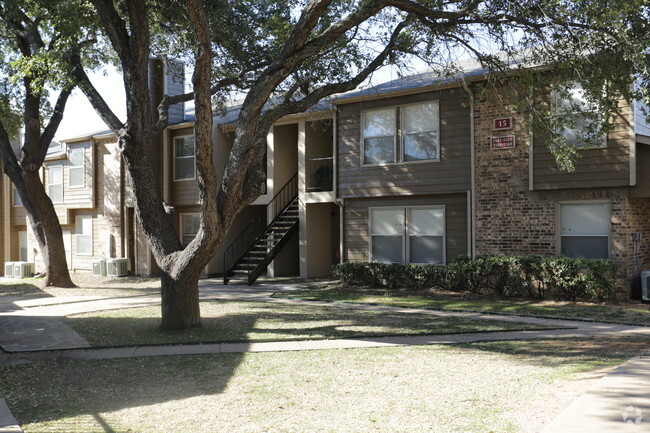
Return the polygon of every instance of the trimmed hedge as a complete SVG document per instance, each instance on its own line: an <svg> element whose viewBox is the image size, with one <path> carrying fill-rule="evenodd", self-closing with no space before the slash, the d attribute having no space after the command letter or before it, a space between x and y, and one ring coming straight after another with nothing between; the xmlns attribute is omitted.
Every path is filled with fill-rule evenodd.
<svg viewBox="0 0 650 433"><path fill-rule="evenodd" d="M598 300L612 299L615 291L615 274L617 266L612 260L570 258L561 256L526 255L528 256L498 256L494 257L482 256L472 259L467 256L460 256L449 266L352 262L335 265L333 275L348 285L382 287L393 289L416 290L437 289L463 291L467 290L473 293L496 294L504 296L518 296L527 295L543 299L553 297L559 300L569 300L574 301L579 299Z"/></svg>

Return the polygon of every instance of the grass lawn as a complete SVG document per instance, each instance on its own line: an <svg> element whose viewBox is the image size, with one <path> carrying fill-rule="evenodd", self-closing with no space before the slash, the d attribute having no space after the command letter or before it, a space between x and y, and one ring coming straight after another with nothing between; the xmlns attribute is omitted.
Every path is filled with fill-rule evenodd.
<svg viewBox="0 0 650 433"><path fill-rule="evenodd" d="M87 313L67 317L64 321L95 346L100 346L210 342L274 341L310 339L345 338L364 336L458 333L544 328L530 324L448 317L438 317L430 315L354 310L339 308L257 302L207 301L201 303L202 328L179 332L162 332L158 330L160 319L160 307L156 306Z"/></svg>
<svg viewBox="0 0 650 433"><path fill-rule="evenodd" d="M566 302L512 299L501 299L485 296L451 292L428 291L414 292L352 287L334 283L326 285L288 292L278 293L274 296L298 299L376 304L380 304L418 308L458 311L466 311L559 318L603 321L650 326L650 305L625 302L617 304L603 304L583 302Z"/></svg>
<svg viewBox="0 0 650 433"><path fill-rule="evenodd" d="M617 339L472 344L464 346L431 346L344 350L165 357L20 365L0 368L0 392L26 433L63 432L140 432L144 433L197 432L325 432L340 433L371 432L477 432L537 432L590 384L589 378L598 377L607 368L621 363L647 347L647 340Z"/></svg>
<svg viewBox="0 0 650 433"><path fill-rule="evenodd" d="M39 286L40 280L35 278L23 279L17 279L0 277L0 299L13 298L25 298L30 297L49 296L40 289Z"/></svg>

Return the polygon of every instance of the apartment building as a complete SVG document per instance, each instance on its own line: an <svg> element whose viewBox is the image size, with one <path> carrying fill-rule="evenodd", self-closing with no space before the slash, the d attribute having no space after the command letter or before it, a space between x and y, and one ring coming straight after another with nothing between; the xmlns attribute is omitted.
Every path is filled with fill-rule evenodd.
<svg viewBox="0 0 650 433"><path fill-rule="evenodd" d="M422 74L343 94L309 111L279 120L268 133L264 193L241 213L224 244L204 270L207 275L243 276L252 281L259 275L316 277L329 275L332 265L341 261L378 261L447 264L460 255L528 254L535 253L611 258L620 264L619 278L622 285L633 275L633 233L642 235L637 244L641 270L650 266L650 175L643 169L650 160L650 130L636 104L620 103L614 128L598 147L579 147L575 172L560 172L542 137L534 135L522 115L501 102L497 89L484 86L485 72L477 67L458 79ZM69 266L75 272L89 272L97 259L113 257L127 258L129 273L155 276L158 270L136 220L124 169L119 159L114 135L106 132L65 140L49 153L43 173L45 184L56 205L63 228ZM183 117L183 107L177 107L172 124L152 146L162 198L173 207L182 243L190 242L198 229L199 207L192 119ZM24 214L4 179L2 223L5 231L4 261L20 260L35 261ZM233 141L239 107L231 107L225 115L214 118L214 162L220 178ZM158 69L156 95L181 91L183 86L164 69ZM538 91L541 98L553 97L546 91Z"/></svg>

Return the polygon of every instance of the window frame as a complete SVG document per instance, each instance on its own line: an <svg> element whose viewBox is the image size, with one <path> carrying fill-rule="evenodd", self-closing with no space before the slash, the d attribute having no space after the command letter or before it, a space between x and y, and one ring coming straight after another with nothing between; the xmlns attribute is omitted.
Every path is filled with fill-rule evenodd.
<svg viewBox="0 0 650 433"><path fill-rule="evenodd" d="M608 205L608 226L609 228L607 236L607 256L605 259L612 259L612 216L611 201L605 200L589 200L587 201L562 201L557 203L557 241L556 250L558 255L562 255L562 240L564 236L562 233L562 228L563 224L562 219L562 206L575 206L604 205ZM571 235L574 237L604 237L601 235Z"/></svg>
<svg viewBox="0 0 650 433"><path fill-rule="evenodd" d="M403 219L402 248L402 261L394 263L415 264L430 264L444 266L447 264L446 247L447 237L446 214L446 205L415 205L413 206L405 205L403 206L374 206L368 208L368 233L369 261L374 262L372 254L373 248L373 236L377 236L372 234L373 212L376 210L402 210L403 214ZM410 241L411 235L409 230L410 218L410 214L411 210L442 210L442 259L441 263L411 263L410 258Z"/></svg>
<svg viewBox="0 0 650 433"><path fill-rule="evenodd" d="M75 220L75 246L74 251L76 256L92 256L94 252L93 239L94 225L93 223L94 219L92 215L76 215ZM90 252L79 252L79 237L88 237L90 241ZM80 226L83 230L83 223L80 222L85 219L90 219L90 233L88 234L79 232Z"/></svg>
<svg viewBox="0 0 650 433"><path fill-rule="evenodd" d="M68 181L67 186L71 189L81 189L86 187L86 157L85 146L78 146L74 147L68 147ZM82 181L81 185L75 185L71 184L72 177L71 174L72 170L80 170L82 173ZM82 162L81 166L76 165L72 165L72 160L71 156L72 152L76 152L80 151L82 155Z"/></svg>
<svg viewBox="0 0 650 433"><path fill-rule="evenodd" d="M368 108L360 111L360 167L371 167L406 164L418 164L425 163L440 162L441 145L440 110L440 99L430 99L432 100L421 101L383 107ZM404 145L403 120L402 109L406 107L417 106L422 106L434 103L437 107L438 118L435 119L437 136L437 145L436 158L411 161L405 161L404 154ZM364 126L365 117L369 112L383 110L391 109L395 111L395 120L393 140L393 162L369 163L365 163L365 138L383 137L385 136L378 136L364 137ZM432 131L423 131L421 132L434 132Z"/></svg>
<svg viewBox="0 0 650 433"><path fill-rule="evenodd" d="M582 141L575 144L575 149L579 151L583 150L598 149L605 149L608 145L608 133L602 133L601 143L597 145L590 145ZM561 107L560 101L563 99L557 90L551 90L551 106L553 115L557 115L560 105ZM569 82L570 86L566 89L569 90L578 89L583 90L583 87L576 82ZM574 110L569 113L576 120L578 112ZM566 137L564 131L558 133Z"/></svg>
<svg viewBox="0 0 650 433"><path fill-rule="evenodd" d="M64 203L64 174L63 165L57 164L58 165L53 165L46 167L47 183L47 194L53 204L57 204ZM61 189L61 195L60 200L56 200L52 197L50 188L54 185L54 186L59 185ZM52 183L51 181L52 177L51 170L60 170L61 182L59 183Z"/></svg>
<svg viewBox="0 0 650 433"><path fill-rule="evenodd" d="M198 233L200 226L200 220L201 216L200 212L185 212L179 214L179 234L181 243L185 248L195 238ZM183 221L186 216L197 217L199 226L197 227L197 231L192 238L186 245L184 242L184 238L186 235L183 229L184 226Z"/></svg>
<svg viewBox="0 0 650 433"><path fill-rule="evenodd" d="M172 162L173 182L179 182L196 180L197 171L196 164L196 142L194 134L185 134L187 135L174 136L172 139L173 155ZM193 176L190 178L177 178L176 165L177 159L190 159L191 157L194 161L193 168ZM185 139L189 137L194 138L193 142L194 146L194 154L191 156L176 156L176 141L180 139Z"/></svg>

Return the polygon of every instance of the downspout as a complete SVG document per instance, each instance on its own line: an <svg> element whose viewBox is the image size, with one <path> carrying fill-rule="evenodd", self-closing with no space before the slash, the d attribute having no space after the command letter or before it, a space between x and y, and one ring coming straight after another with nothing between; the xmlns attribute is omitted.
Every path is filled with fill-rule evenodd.
<svg viewBox="0 0 650 433"><path fill-rule="evenodd" d="M475 112L474 95L467 82L463 79L461 82L462 86L466 93L467 93L470 105L470 164L471 180L470 189L468 192L468 205L469 209L468 222L468 233L469 237L468 248L468 252L471 257L476 257L476 230L475 226L476 216L476 196L475 192L476 188L475 159Z"/></svg>
<svg viewBox="0 0 650 433"><path fill-rule="evenodd" d="M330 104L331 108L334 112L332 129L333 135L332 134L333 156L333 171L334 175L333 184L335 203L339 208L339 263L344 263L345 260L344 255L345 248L344 239L345 239L344 232L344 215L345 203L344 199L338 197L338 131L337 127L338 123L338 109L334 104Z"/></svg>
<svg viewBox="0 0 650 433"><path fill-rule="evenodd" d="M5 261L11 261L10 251L11 253L11 226L10 222L12 205L11 196L11 182L6 175L2 175L3 199L3 210L4 222L3 233L5 241L4 244L4 257Z"/></svg>

